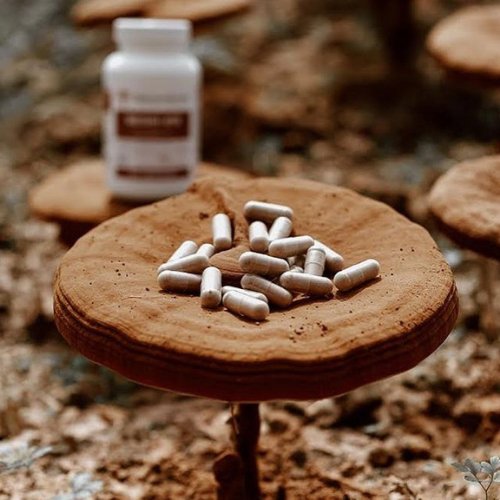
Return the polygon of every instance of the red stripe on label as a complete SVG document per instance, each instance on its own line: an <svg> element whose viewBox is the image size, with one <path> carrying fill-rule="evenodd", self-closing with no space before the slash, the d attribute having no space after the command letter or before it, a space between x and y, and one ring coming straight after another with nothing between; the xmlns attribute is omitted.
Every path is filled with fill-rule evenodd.
<svg viewBox="0 0 500 500"><path fill-rule="evenodd" d="M184 178L188 176L189 172L187 168L181 168L174 170L162 171L154 170L150 170L147 168L136 169L132 169L129 167L118 167L116 172L119 177L134 178L139 178L146 179L144 178L155 179L175 179Z"/></svg>
<svg viewBox="0 0 500 500"><path fill-rule="evenodd" d="M145 112L121 111L116 114L117 120L117 132L118 136L123 137L161 139L182 139L188 137L189 123L189 116L187 112L165 112L161 113L155 112Z"/></svg>

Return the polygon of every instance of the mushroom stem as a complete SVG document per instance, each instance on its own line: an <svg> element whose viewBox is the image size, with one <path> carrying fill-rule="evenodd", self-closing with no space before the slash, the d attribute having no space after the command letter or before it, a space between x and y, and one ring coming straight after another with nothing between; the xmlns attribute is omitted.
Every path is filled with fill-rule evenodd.
<svg viewBox="0 0 500 500"><path fill-rule="evenodd" d="M235 443L237 452L241 459L243 469L245 493L247 500L258 500L260 497L259 476L257 460L257 448L260 431L260 426L259 403L242 403L237 405L235 417L236 428Z"/></svg>
<svg viewBox="0 0 500 500"><path fill-rule="evenodd" d="M381 39L391 63L397 66L410 65L414 51L415 39L415 26L413 16L413 0L371 0L372 8L374 14Z"/></svg>
<svg viewBox="0 0 500 500"><path fill-rule="evenodd" d="M500 310L498 305L500 301L500 297L496 298L497 292L497 285L496 280L500 278L500 263L488 258L481 258L481 276L482 286L485 295L481 313L481 326L485 334L489 341L494 342L500 336Z"/></svg>

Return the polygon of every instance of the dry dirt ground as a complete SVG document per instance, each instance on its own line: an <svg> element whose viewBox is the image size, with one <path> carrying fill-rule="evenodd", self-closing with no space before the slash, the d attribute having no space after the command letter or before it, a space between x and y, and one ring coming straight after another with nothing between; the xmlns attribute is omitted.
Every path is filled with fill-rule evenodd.
<svg viewBox="0 0 500 500"><path fill-rule="evenodd" d="M466 482L450 463L470 457L480 461L500 453L500 409L499 340L489 343L480 326L479 304L484 300L477 256L456 248L435 231L426 211L425 194L439 174L458 160L499 151L500 107L496 91L448 79L421 50L423 37L431 25L463 2L416 0L415 54L412 64L389 66L367 1L332 1L268 0L244 17L202 27L194 46L205 67L205 158L260 173L304 177L349 186L386 202L433 232L456 274L462 309L457 327L443 346L414 370L337 398L313 402L282 402L262 405L262 432L259 454L265 499L483 499L479 486ZM0 21L0 196L0 499L215 499L211 467L216 456L230 446L229 408L226 404L163 393L135 385L75 354L60 338L53 324L51 279L64 249L57 241L57 228L29 216L25 195L41 178L76 157L99 153L99 64L111 46L107 28L78 32L67 22L68 1L47 2L27 0L6 5ZM500 484L490 489L490 498L500 498Z"/></svg>

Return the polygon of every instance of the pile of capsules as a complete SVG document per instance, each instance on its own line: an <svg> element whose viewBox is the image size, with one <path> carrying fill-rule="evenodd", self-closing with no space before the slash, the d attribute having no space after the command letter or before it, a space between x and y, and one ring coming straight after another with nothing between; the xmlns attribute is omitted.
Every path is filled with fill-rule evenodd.
<svg viewBox="0 0 500 500"><path fill-rule="evenodd" d="M282 309L290 306L295 295L300 293L309 296L324 296L331 293L334 285L339 291L346 291L378 276L380 272L380 265L375 259L369 259L344 269L343 257L319 241L309 236L291 236L293 227L293 210L288 206L250 200L244 207L244 214L249 222L249 238L250 250L241 254L239 264L244 274L240 283L242 287L222 286L222 273L218 268L210 265L209 260L215 253L230 249L233 243L231 221L225 213L216 214L212 220L213 244L205 243L199 247L194 241L184 241L168 261L158 267L158 284L164 291L200 293L202 308L217 308L222 303L230 311L256 321L263 321L270 314L269 303ZM323 274L334 275L333 281Z"/></svg>

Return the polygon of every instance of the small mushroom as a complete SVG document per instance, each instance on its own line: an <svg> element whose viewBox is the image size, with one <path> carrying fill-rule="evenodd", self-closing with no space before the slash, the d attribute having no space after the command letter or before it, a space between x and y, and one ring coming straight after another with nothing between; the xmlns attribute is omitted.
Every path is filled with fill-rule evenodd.
<svg viewBox="0 0 500 500"><path fill-rule="evenodd" d="M429 52L446 70L455 73L493 81L500 84L500 5L475 5L460 9L434 26L427 38L426 45Z"/></svg>
<svg viewBox="0 0 500 500"><path fill-rule="evenodd" d="M226 17L238 13L252 6L252 0L79 0L73 7L71 11L71 18L76 25L83 26L92 26L109 23L119 17L143 16L157 18L182 18L197 22Z"/></svg>
<svg viewBox="0 0 500 500"><path fill-rule="evenodd" d="M429 207L440 229L458 245L482 255L482 282L487 299L482 316L486 334L493 340L498 336L500 325L500 318L495 318L498 314L495 308L495 291L494 281L500 274L500 156L489 156L463 162L453 167L436 182L429 196Z"/></svg>
<svg viewBox="0 0 500 500"><path fill-rule="evenodd" d="M188 19L194 22L198 22L225 17L239 13L251 7L253 0L178 0L174 1L170 0L158 0L146 6L145 13L146 17L161 18L179 18Z"/></svg>
<svg viewBox="0 0 500 500"><path fill-rule="evenodd" d="M74 23L79 26L92 26L110 22L116 18L121 17L129 17L142 15L145 8L156 0L79 0L73 6L70 13L71 18Z"/></svg>
<svg viewBox="0 0 500 500"><path fill-rule="evenodd" d="M113 217L129 210L137 205L126 203L113 199L106 185L105 176L105 167L102 160L95 158L87 158L68 165L57 171L32 189L29 196L29 204L31 212L37 217L44 220L54 222L60 226L60 239L70 247L81 236L97 225ZM243 179L248 178L248 174L238 170L207 163L201 163L197 175L197 179L220 176L226 178L234 177Z"/></svg>

